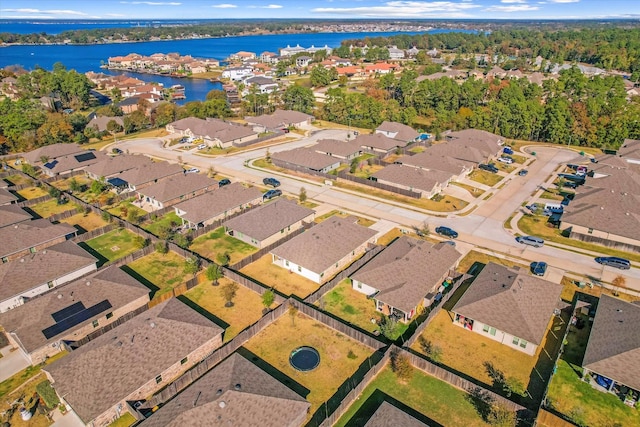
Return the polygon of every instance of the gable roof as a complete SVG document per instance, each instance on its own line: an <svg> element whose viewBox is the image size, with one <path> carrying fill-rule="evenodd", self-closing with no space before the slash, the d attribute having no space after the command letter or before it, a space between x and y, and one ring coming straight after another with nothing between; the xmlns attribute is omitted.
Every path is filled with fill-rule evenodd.
<svg viewBox="0 0 640 427"><path fill-rule="evenodd" d="M205 137L211 140L217 140L224 143L250 136L256 135L252 128L234 123L224 121L219 119L209 118L205 120L193 117L189 117L174 122L170 124L176 131L184 131L189 130L195 135Z"/></svg>
<svg viewBox="0 0 640 427"><path fill-rule="evenodd" d="M127 170L117 176L130 184L136 186L178 174L183 174L184 170L180 165L164 162L154 162L150 163L146 163L136 168Z"/></svg>
<svg viewBox="0 0 640 427"><path fill-rule="evenodd" d="M12 193L6 189L4 188L0 188L0 205L10 204L18 200L17 196Z"/></svg>
<svg viewBox="0 0 640 427"><path fill-rule="evenodd" d="M0 242L2 242L0 249L0 257L8 256L19 252L63 237L76 232L76 228L66 223L53 224L45 218L21 222L6 227L0 228Z"/></svg>
<svg viewBox="0 0 640 427"><path fill-rule="evenodd" d="M427 425L405 412L386 401L383 401L365 425L363 427L388 427L392 426L413 427L429 427Z"/></svg>
<svg viewBox="0 0 640 427"><path fill-rule="evenodd" d="M491 326L537 345L541 343L552 315L560 299L562 286L517 270L489 262L475 279L459 301L455 304L452 311Z"/></svg>
<svg viewBox="0 0 640 427"><path fill-rule="evenodd" d="M621 157L614 155L608 154L604 154L596 157L597 164L593 165L593 163L588 169L595 170L603 166L609 166L623 168L627 168L630 164L626 160Z"/></svg>
<svg viewBox="0 0 640 427"><path fill-rule="evenodd" d="M428 171L409 166L404 166L400 164L392 164L373 174L379 180L383 180L415 189L429 192L433 190L434 186L444 183L452 178L452 174L443 171L433 170Z"/></svg>
<svg viewBox="0 0 640 427"><path fill-rule="evenodd" d="M327 167L334 165L340 161L336 158L325 154L318 153L311 148L301 147L290 150L278 152L272 154L272 159L281 161L307 168L312 170L319 171Z"/></svg>
<svg viewBox="0 0 640 427"><path fill-rule="evenodd" d="M15 204L9 204L0 206L0 228L8 226L25 221L29 220L33 217L21 207Z"/></svg>
<svg viewBox="0 0 640 427"><path fill-rule="evenodd" d="M583 361L582 366L588 369L635 389L640 390L640 343L640 334L638 334L638 326L640 322L640 306L626 301L603 294L599 300Z"/></svg>
<svg viewBox="0 0 640 427"><path fill-rule="evenodd" d="M625 139L622 145L618 151L618 155L624 158L636 159L640 159L640 140Z"/></svg>
<svg viewBox="0 0 640 427"><path fill-rule="evenodd" d="M254 426L273 427L298 426L300 421L304 422L310 403L276 379L237 353L233 354L191 385L140 425L146 427L181 427L201 425L203 420L207 420L214 425Z"/></svg>
<svg viewBox="0 0 640 427"><path fill-rule="evenodd" d="M189 193L196 192L218 184L216 180L210 178L205 175L194 173L182 174L169 177L137 191L142 195L162 202L166 202L185 195Z"/></svg>
<svg viewBox="0 0 640 427"><path fill-rule="evenodd" d="M123 117L116 116L112 117L109 116L95 115L89 122L86 127L92 127L96 129L101 132L107 130L107 126L110 121L113 121L119 125L124 127Z"/></svg>
<svg viewBox="0 0 640 427"><path fill-rule="evenodd" d="M449 142L462 143L468 147L472 147L480 151L484 157L494 155L499 151L504 139L500 136L483 130L471 129L465 129L465 130L449 132L446 137Z"/></svg>
<svg viewBox="0 0 640 427"><path fill-rule="evenodd" d="M475 166L477 162L469 160L471 158L469 154L473 155L473 153L464 152L465 159L442 155L436 153L435 150L430 151L434 146L423 152L412 156L406 155L397 159L396 162L405 165L430 170L447 172L453 175L459 175L467 168Z"/></svg>
<svg viewBox="0 0 640 427"><path fill-rule="evenodd" d="M318 273L325 271L359 246L373 238L377 233L376 231L357 224L353 217L343 218L332 216L322 222L271 251L271 253L283 259L288 260L309 270Z"/></svg>
<svg viewBox="0 0 640 427"><path fill-rule="evenodd" d="M314 210L301 206L294 202L286 199L278 199L273 202L268 203L225 222L225 226L229 229L235 230L260 241L265 239L293 224L315 213Z"/></svg>
<svg viewBox="0 0 640 427"><path fill-rule="evenodd" d="M70 240L59 244L51 246L43 250L6 263L0 264L0 301L8 299L34 287L44 284L85 267L96 263L97 259Z"/></svg>
<svg viewBox="0 0 640 427"><path fill-rule="evenodd" d="M65 396L65 400L86 424L188 355L222 333L222 329L188 306L175 298L171 298L109 331L62 358L48 365L46 369L53 379L54 386L59 396Z"/></svg>
<svg viewBox="0 0 640 427"><path fill-rule="evenodd" d="M624 193L640 195L640 174L636 173L631 168L621 168L598 164L596 168L592 168L594 171L594 176L587 175L585 185L587 187L591 187L607 189L613 191L624 194Z"/></svg>
<svg viewBox="0 0 640 427"><path fill-rule="evenodd" d="M301 123L313 119L313 116L293 110L282 110L276 109L273 114L267 114L254 117L248 116L244 119L250 124L256 124L270 128L286 127L292 124Z"/></svg>
<svg viewBox="0 0 640 427"><path fill-rule="evenodd" d="M153 163L151 159L142 155L132 155L122 154L117 156L108 156L100 161L87 167L85 171L99 177L110 177L128 170Z"/></svg>
<svg viewBox="0 0 640 427"><path fill-rule="evenodd" d="M43 155L50 159L54 159L61 156L76 154L88 151L74 143L59 143L57 144L46 145L31 151L32 152L25 153L23 157L31 164L40 163L40 159Z"/></svg>
<svg viewBox="0 0 640 427"><path fill-rule="evenodd" d="M54 159L50 160L42 166L42 168L58 174L74 170L81 169L101 161L108 157L103 151L86 151L85 152L62 156L59 156Z"/></svg>
<svg viewBox="0 0 640 427"><path fill-rule="evenodd" d="M16 334L24 348L30 352L71 333L105 314L116 310L145 295L149 294L150 290L141 283L117 267L109 267L99 272L67 284L55 288L48 292L30 300L25 304L0 314L0 323L6 330ZM95 306L105 300L109 301L109 307L86 319L81 323L51 337L45 336L44 331L57 323L53 316L58 312L74 304L81 303L88 308Z"/></svg>
<svg viewBox="0 0 640 427"><path fill-rule="evenodd" d="M192 223L197 224L225 213L226 211L257 201L261 201L262 197L262 192L256 187L245 187L242 183L237 182L222 187L185 201L175 205L175 208L185 212L181 217Z"/></svg>
<svg viewBox="0 0 640 427"><path fill-rule="evenodd" d="M383 150L388 151L398 148L401 144L402 146L406 145L406 141L401 143L398 139L390 138L384 135L379 133L373 134L361 134L356 137L355 142L359 144L361 147L368 148L370 147Z"/></svg>
<svg viewBox="0 0 640 427"><path fill-rule="evenodd" d="M346 157L360 152L361 148L359 144L352 140L348 141L344 141L332 139L323 139L318 141L316 145L311 146L310 149L320 153L336 154L337 155Z"/></svg>
<svg viewBox="0 0 640 427"><path fill-rule="evenodd" d="M393 139L399 140L406 143L407 142L415 140L419 135L419 133L409 126L401 123L385 121L376 128L376 132L394 133Z"/></svg>
<svg viewBox="0 0 640 427"><path fill-rule="evenodd" d="M440 285L439 281L453 269L461 255L452 245L441 243L434 245L425 241L402 236L387 247L372 260L354 274L351 278L378 290L375 299L407 312L415 308L432 289Z"/></svg>

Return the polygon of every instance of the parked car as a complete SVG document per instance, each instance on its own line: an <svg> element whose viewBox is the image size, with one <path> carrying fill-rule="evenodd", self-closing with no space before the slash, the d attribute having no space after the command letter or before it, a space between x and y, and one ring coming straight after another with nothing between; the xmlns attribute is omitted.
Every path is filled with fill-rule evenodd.
<svg viewBox="0 0 640 427"><path fill-rule="evenodd" d="M442 226L440 226L435 229L436 233L450 238L456 238L458 237L458 233L454 230L448 227Z"/></svg>
<svg viewBox="0 0 640 427"><path fill-rule="evenodd" d="M204 144L199 144L197 147L198 150L203 150L207 148L207 145L203 143Z"/></svg>
<svg viewBox="0 0 640 427"><path fill-rule="evenodd" d="M629 260L623 258L615 257L598 257L594 260L602 265L609 266L625 270L631 269L631 264Z"/></svg>
<svg viewBox="0 0 640 427"><path fill-rule="evenodd" d="M507 164L511 164L513 163L513 159L510 157L504 156L497 158L497 161Z"/></svg>
<svg viewBox="0 0 640 427"><path fill-rule="evenodd" d="M276 179L271 177L268 177L263 179L263 183L264 185L273 186L274 188L280 186L280 182Z"/></svg>
<svg viewBox="0 0 640 427"><path fill-rule="evenodd" d="M231 184L231 181L229 179L225 178L219 181L219 187L222 187Z"/></svg>
<svg viewBox="0 0 640 427"><path fill-rule="evenodd" d="M124 152L121 149L117 148L113 148L112 151L112 153L117 154L121 154Z"/></svg>
<svg viewBox="0 0 640 427"><path fill-rule="evenodd" d="M496 173L498 172L498 168L495 165L491 164L481 164L477 167L480 169L488 171L492 173Z"/></svg>
<svg viewBox="0 0 640 427"><path fill-rule="evenodd" d="M538 248L543 246L544 244L544 240L538 237L532 236L520 236L516 238L516 242L520 243Z"/></svg>
<svg viewBox="0 0 640 427"><path fill-rule="evenodd" d="M282 191L277 189L271 189L273 190L268 190L267 192L263 194L263 199L267 199L268 200L282 195Z"/></svg>
<svg viewBox="0 0 640 427"><path fill-rule="evenodd" d="M578 184L575 182L571 181L567 181L563 183L563 185L564 187L572 189L576 189Z"/></svg>
<svg viewBox="0 0 640 427"><path fill-rule="evenodd" d="M546 273L547 267L547 263L545 262L539 261L541 262L535 262L531 263L530 267L533 274L538 276L542 276Z"/></svg>
<svg viewBox="0 0 640 427"><path fill-rule="evenodd" d="M510 155L514 154L514 152L512 148L510 147L504 147L503 149L503 153Z"/></svg>
<svg viewBox="0 0 640 427"><path fill-rule="evenodd" d="M198 173L201 171L197 168L192 168L185 170L185 173Z"/></svg>
<svg viewBox="0 0 640 427"><path fill-rule="evenodd" d="M528 170L526 169L524 169L519 172L519 176L526 176L528 174Z"/></svg>

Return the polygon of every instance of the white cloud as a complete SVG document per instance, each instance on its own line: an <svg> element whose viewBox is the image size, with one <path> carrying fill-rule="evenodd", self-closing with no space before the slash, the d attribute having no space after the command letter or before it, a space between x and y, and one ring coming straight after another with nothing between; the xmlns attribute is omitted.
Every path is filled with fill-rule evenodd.
<svg viewBox="0 0 640 427"><path fill-rule="evenodd" d="M484 11L489 12L503 12L507 13L518 12L534 11L539 10L539 6L523 5L514 5L512 6L492 6L488 8L484 9Z"/></svg>
<svg viewBox="0 0 640 427"><path fill-rule="evenodd" d="M503 3L510 4L515 3L519 3L521 4L526 3L526 0L500 0L502 4Z"/></svg>
<svg viewBox="0 0 640 427"><path fill-rule="evenodd" d="M118 18L124 17L127 15L115 13L108 13L104 16Z"/></svg>
<svg viewBox="0 0 640 427"><path fill-rule="evenodd" d="M471 2L433 1L389 1L380 6L357 7L347 8L315 8L311 10L312 13L323 14L328 14L351 15L366 17L416 17L414 18L427 17L456 18L470 17L466 12L472 9L482 7Z"/></svg>
<svg viewBox="0 0 640 427"><path fill-rule="evenodd" d="M266 6L261 7L263 8L268 9L279 9L284 7L282 5L270 4Z"/></svg>
<svg viewBox="0 0 640 427"><path fill-rule="evenodd" d="M35 14L39 14L39 16L49 16L49 19L53 15L64 15L83 16L87 16L87 14L83 12L72 10L59 10L55 9L45 10L25 8L21 8L17 9L0 9L0 12L16 13Z"/></svg>
<svg viewBox="0 0 640 427"><path fill-rule="evenodd" d="M182 4L183 3L177 2L163 2L143 1L122 1L119 3L124 4L142 5L157 6L178 6Z"/></svg>
<svg viewBox="0 0 640 427"><path fill-rule="evenodd" d="M239 6L232 4L216 4L218 5L214 5L211 7L216 8L226 9L231 8L236 8Z"/></svg>
<svg viewBox="0 0 640 427"><path fill-rule="evenodd" d="M547 0L551 3L576 3L580 1L581 0Z"/></svg>

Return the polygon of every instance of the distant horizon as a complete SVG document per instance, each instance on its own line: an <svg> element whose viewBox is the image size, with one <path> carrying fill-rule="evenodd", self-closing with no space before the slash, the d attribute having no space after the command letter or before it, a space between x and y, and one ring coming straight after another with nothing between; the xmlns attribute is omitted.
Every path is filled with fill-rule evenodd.
<svg viewBox="0 0 640 427"><path fill-rule="evenodd" d="M553 21L576 20L640 20L640 2L623 0L398 0L309 0L302 2L295 0L105 0L90 2L70 0L3 0L0 10L0 20L142 20L278 19L298 19L307 20L348 19L395 20L399 19L422 20L548 20Z"/></svg>

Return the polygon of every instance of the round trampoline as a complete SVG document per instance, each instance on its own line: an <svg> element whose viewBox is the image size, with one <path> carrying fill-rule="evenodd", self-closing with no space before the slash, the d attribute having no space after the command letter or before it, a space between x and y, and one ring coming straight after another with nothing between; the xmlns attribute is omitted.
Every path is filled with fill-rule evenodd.
<svg viewBox="0 0 640 427"><path fill-rule="evenodd" d="M294 349L290 355L289 360L290 363L293 368L299 371L310 371L314 369L319 365L320 361L320 356L317 350L311 347L305 346Z"/></svg>

